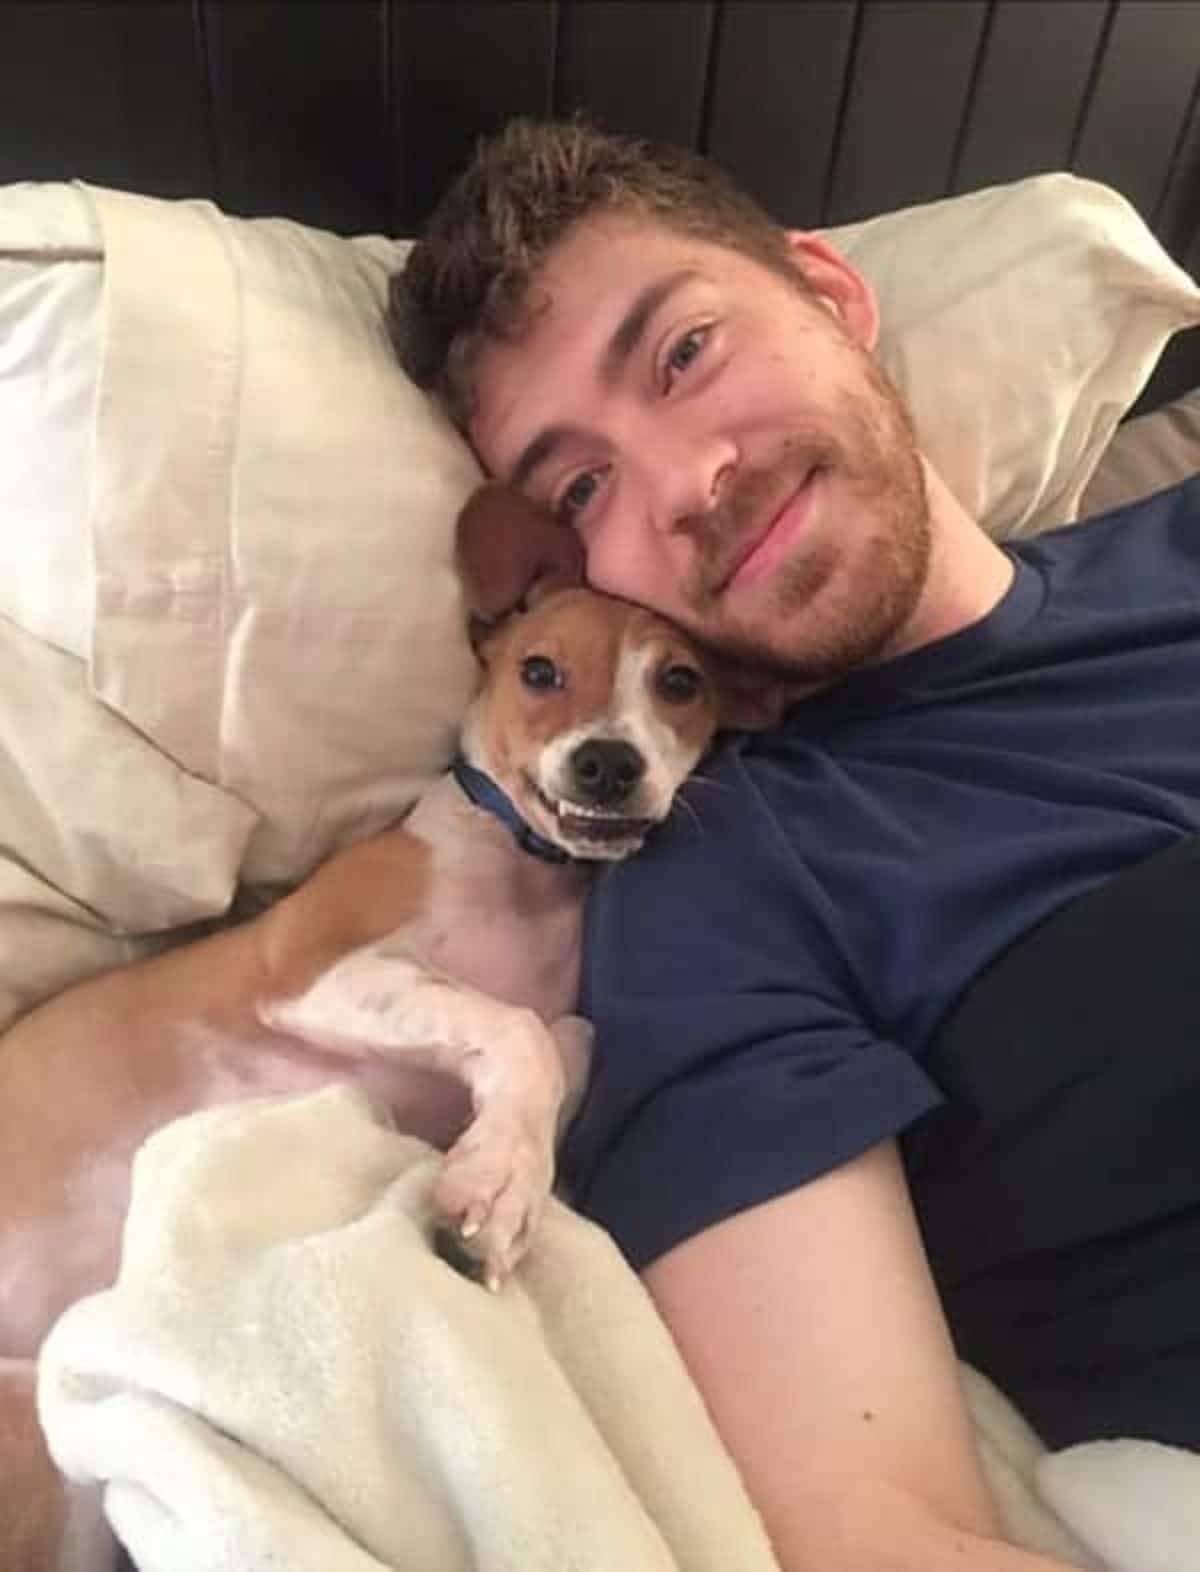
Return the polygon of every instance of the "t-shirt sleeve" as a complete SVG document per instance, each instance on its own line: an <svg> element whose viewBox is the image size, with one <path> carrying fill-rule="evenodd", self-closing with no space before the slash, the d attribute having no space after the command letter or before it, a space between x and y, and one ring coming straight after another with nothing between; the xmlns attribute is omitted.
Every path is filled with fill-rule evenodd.
<svg viewBox="0 0 1200 1572"><path fill-rule="evenodd" d="M912 1056L868 1026L853 968L839 949L837 917L797 856L780 848L770 824L757 826L749 813L730 835L697 835L684 826L601 878L591 901L585 954L582 1008L594 1024L596 1039L590 1087L564 1146L561 1170L570 1201L610 1231L639 1270L678 1242L723 1219L792 1189L903 1130L942 1101L936 1088Z"/></svg>

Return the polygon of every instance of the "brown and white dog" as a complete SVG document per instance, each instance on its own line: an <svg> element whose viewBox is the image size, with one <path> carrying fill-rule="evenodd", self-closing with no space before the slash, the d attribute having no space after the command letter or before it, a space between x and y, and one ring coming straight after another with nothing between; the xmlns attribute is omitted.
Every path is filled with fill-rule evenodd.
<svg viewBox="0 0 1200 1572"><path fill-rule="evenodd" d="M396 1125L446 1149L433 1207L493 1286L515 1265L552 1186L555 1137L586 1076L589 1030L574 1013L587 863L630 855L670 809L678 787L708 746L718 722L718 698L700 656L672 626L646 611L581 587L581 554L573 536L511 492L488 486L471 499L459 523L459 552L485 675L463 729L463 760L425 793L401 825L335 856L301 887L255 920L78 986L26 1016L0 1042L0 1096L7 1112L0 1162L4 1225L0 1250L0 1357L31 1358L52 1321L73 1300L113 1279L134 1151L155 1127L199 1107L252 1095L302 1092L336 1079L357 1080L388 1107ZM45 1086L59 1088L57 1106L47 1108Z"/></svg>
<svg viewBox="0 0 1200 1572"><path fill-rule="evenodd" d="M40 1443L32 1406L32 1361L50 1325L71 1302L114 1278L135 1150L155 1128L196 1108L255 1095L301 1093L336 1080L356 1081L387 1107L397 1128L422 1136L447 1152L431 1203L448 1257L497 1286L526 1248L552 1184L556 1136L583 1089L591 1031L574 1013L588 864L628 856L671 808L676 790L709 745L718 722L717 691L699 655L679 632L655 615L581 587L582 555L573 535L512 492L488 486L471 498L459 522L459 558L484 676L463 728L461 759L422 796L402 824L335 856L307 882L257 919L81 984L32 1012L0 1039L0 1559L7 1572L51 1566L65 1511L61 1485Z"/></svg>

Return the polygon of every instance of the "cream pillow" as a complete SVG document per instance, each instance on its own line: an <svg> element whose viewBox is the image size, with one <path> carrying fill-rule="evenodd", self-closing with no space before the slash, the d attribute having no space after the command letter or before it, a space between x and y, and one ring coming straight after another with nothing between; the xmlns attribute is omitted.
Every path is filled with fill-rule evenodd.
<svg viewBox="0 0 1200 1572"><path fill-rule="evenodd" d="M997 538L1029 535L1076 517L1081 494L1118 423L1142 390L1167 340L1176 330L1200 323L1200 290L1167 255L1128 201L1106 186L1059 172L909 209L824 233L874 284L882 309L881 360L909 403L924 450L963 504Z"/></svg>
<svg viewBox="0 0 1200 1572"><path fill-rule="evenodd" d="M91 600L86 518L92 418L100 358L103 258L100 231L83 191L62 183L29 183L0 189L0 433L0 508L10 527L0 530L0 611L55 647L83 658L90 642Z"/></svg>
<svg viewBox="0 0 1200 1572"><path fill-rule="evenodd" d="M447 760L476 677L452 557L454 517L480 476L472 456L438 410L398 370L384 326L383 305L397 246L369 239L351 241L284 221L232 219L205 202L166 202L92 188L58 188L54 223L42 202L40 251L31 234L31 196L48 197L46 187L0 193L0 319L21 316L22 351L0 362L0 406L23 404L26 441L19 463L0 463L0 512L19 523L5 539L0 613L85 662L92 693L184 770L256 815L240 872L247 882L292 882L338 845L394 820ZM83 196L104 261L98 306L93 275L63 242L63 217ZM99 345L90 374L68 350L79 343Z"/></svg>

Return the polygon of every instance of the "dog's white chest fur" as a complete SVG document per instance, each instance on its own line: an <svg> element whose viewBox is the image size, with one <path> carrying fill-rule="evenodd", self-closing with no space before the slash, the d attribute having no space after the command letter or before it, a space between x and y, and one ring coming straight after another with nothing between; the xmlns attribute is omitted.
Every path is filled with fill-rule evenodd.
<svg viewBox="0 0 1200 1572"><path fill-rule="evenodd" d="M485 811L471 805L449 776L420 798L404 827L432 848L431 884L426 910L394 935L395 946L436 973L450 976L504 1002L531 1009L549 1023L574 1010L577 993L583 913L589 873L577 864L546 864L517 846L509 830Z"/></svg>

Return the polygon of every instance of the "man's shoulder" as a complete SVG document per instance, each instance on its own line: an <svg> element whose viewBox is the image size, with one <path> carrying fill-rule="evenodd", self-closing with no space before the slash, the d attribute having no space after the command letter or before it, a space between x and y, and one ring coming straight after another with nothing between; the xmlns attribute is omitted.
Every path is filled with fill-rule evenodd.
<svg viewBox="0 0 1200 1572"><path fill-rule="evenodd" d="M1186 480L1134 502L1049 531L1013 546L1016 555L1064 570L1118 571L1126 561L1137 561L1140 580L1153 575L1157 564L1169 579L1182 569L1200 575L1200 472Z"/></svg>

